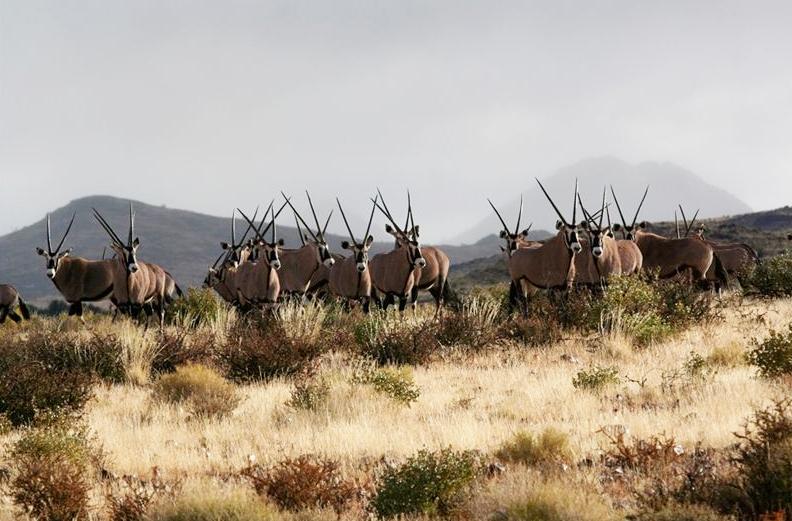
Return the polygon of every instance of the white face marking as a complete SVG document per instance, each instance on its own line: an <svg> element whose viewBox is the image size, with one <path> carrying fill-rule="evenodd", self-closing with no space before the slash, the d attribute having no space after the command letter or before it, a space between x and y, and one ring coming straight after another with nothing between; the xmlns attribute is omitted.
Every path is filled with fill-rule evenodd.
<svg viewBox="0 0 792 521"><path fill-rule="evenodd" d="M580 243L579 242L575 242L570 245L573 252L576 253L580 253L582 249L582 247Z"/></svg>
<svg viewBox="0 0 792 521"><path fill-rule="evenodd" d="M324 261L324 265L329 268L330 267L332 267L335 263L335 259L334 259L331 257Z"/></svg>
<svg viewBox="0 0 792 521"><path fill-rule="evenodd" d="M415 266L421 268L425 267L426 266L426 262L425 259L421 258L417 259L416 258Z"/></svg>
<svg viewBox="0 0 792 521"><path fill-rule="evenodd" d="M603 253L603 248L598 246L592 249L592 252L595 257L600 257Z"/></svg>
<svg viewBox="0 0 792 521"><path fill-rule="evenodd" d="M56 272L55 269L49 268L51 269L47 269L46 272L47 277L52 278L54 278Z"/></svg>
<svg viewBox="0 0 792 521"><path fill-rule="evenodd" d="M276 270L279 270L281 266L281 262L277 259L271 262L271 267Z"/></svg>
<svg viewBox="0 0 792 521"><path fill-rule="evenodd" d="M366 263L358 262L356 265L358 271L362 273L363 272L366 270Z"/></svg>

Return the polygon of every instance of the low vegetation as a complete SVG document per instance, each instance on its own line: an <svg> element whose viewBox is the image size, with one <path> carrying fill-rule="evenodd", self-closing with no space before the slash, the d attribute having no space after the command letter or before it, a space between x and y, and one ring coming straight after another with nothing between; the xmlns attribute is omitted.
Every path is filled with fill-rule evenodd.
<svg viewBox="0 0 792 521"><path fill-rule="evenodd" d="M224 378L211 368L200 365L189 365L177 368L175 372L161 376L154 384L152 394L155 400L183 405L187 408L192 416L204 418L221 418L232 413L240 401L236 387L229 383Z"/></svg>

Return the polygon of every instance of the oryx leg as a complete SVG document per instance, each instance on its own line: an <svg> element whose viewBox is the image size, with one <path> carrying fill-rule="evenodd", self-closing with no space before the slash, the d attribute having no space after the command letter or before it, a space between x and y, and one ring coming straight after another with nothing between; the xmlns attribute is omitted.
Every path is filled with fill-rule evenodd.
<svg viewBox="0 0 792 521"><path fill-rule="evenodd" d="M529 302L528 298L535 290L533 286L525 279L521 279L519 282L520 289L519 294L519 298L521 306L521 310L522 316L527 318L528 314L528 306Z"/></svg>
<svg viewBox="0 0 792 521"><path fill-rule="evenodd" d="M408 301L408 300L407 296L401 295L399 297L399 313L403 313Z"/></svg>
<svg viewBox="0 0 792 521"><path fill-rule="evenodd" d="M8 308L4 307L3 307L1 308L0 309L0 324L4 323L8 314Z"/></svg>
<svg viewBox="0 0 792 521"><path fill-rule="evenodd" d="M370 303L371 297L364 297L361 299L362 305L362 309L364 314L368 314L370 311Z"/></svg>
<svg viewBox="0 0 792 521"><path fill-rule="evenodd" d="M20 323L22 320L21 316L17 314L15 310L11 309L10 308L7 312L9 318L16 323Z"/></svg>

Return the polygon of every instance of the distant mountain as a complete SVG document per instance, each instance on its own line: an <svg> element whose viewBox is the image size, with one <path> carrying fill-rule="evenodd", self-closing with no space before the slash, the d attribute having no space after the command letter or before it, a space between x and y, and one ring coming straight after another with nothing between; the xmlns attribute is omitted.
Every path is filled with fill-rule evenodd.
<svg viewBox="0 0 792 521"><path fill-rule="evenodd" d="M699 208L701 218L743 214L751 211L750 207L733 195L704 181L692 172L670 163L645 162L634 165L612 157L604 157L585 160L559 170L541 181L567 219L571 218L572 200L575 178L579 181L581 195L590 212L598 208L604 186L613 185L626 219L631 220L646 186L651 186L639 219L652 221L673 219L673 211L679 203L692 212ZM525 179L523 223L527 224L533 222L536 228L552 229L557 217L533 179ZM477 224L452 240L452 243L469 243L481 237L497 232L501 227L495 215L491 212ZM516 193L512 200L495 202L510 227L517 216L520 194ZM611 205L611 218L619 218L616 206Z"/></svg>
<svg viewBox="0 0 792 521"><path fill-rule="evenodd" d="M141 238L140 259L160 264L171 272L183 288L199 286L205 277L207 269L220 253L219 242L230 240L230 219L156 206L134 201L137 235ZM101 258L104 250L110 256L108 237L92 217L91 207L97 208L111 224L122 238L126 237L128 222L128 201L110 196L92 196L75 200L51 213L54 246L59 241L73 213L77 215L72 231L64 244L64 249L73 247L72 255L95 259ZM45 247L46 241L44 217L40 221L0 238L0 283L14 284L26 298L36 303L42 304L59 296L53 284L45 276L44 260L34 252L36 247ZM493 235L466 246L442 246L455 264L498 252L499 239ZM278 234L286 240L287 247L296 247L299 243L295 227L278 225ZM380 240L386 236L384 231L372 231L377 239L372 249L373 254L392 248L392 241ZM333 252L343 253L339 244L348 237L328 234L328 241ZM278 222L289 223L295 222L289 211L285 210ZM237 222L238 233L243 233L247 225L240 217ZM537 232L535 237L540 238L547 234Z"/></svg>

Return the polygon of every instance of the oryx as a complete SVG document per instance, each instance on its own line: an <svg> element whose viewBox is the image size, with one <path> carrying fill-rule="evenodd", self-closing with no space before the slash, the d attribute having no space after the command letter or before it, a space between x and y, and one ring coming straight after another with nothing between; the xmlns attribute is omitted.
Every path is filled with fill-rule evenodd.
<svg viewBox="0 0 792 521"><path fill-rule="evenodd" d="M143 310L149 318L153 310L159 313L160 327L164 326L166 306L174 299L173 291L180 295L181 291L167 272L157 264L138 261L137 256L140 240L135 235L135 215L131 201L129 207L129 230L126 244L122 241L102 215L94 208L94 216L111 239L111 249L117 254L113 262L113 298L119 311L137 317Z"/></svg>
<svg viewBox="0 0 792 521"><path fill-rule="evenodd" d="M17 323L21 322L23 319L30 320L30 312L25 302L17 291L13 286L5 284L0 284L0 324L4 323L7 317ZM19 309L19 314L15 311Z"/></svg>
<svg viewBox="0 0 792 521"><path fill-rule="evenodd" d="M383 213L392 225L386 225L386 231L395 237L396 241L394 250L376 255L371 260L371 274L376 298L385 309L398 298L399 302L399 310L403 311L420 279L420 271L427 266L418 240L403 229L396 223L385 202L380 192L378 191L379 202L374 198L374 206Z"/></svg>
<svg viewBox="0 0 792 521"><path fill-rule="evenodd" d="M613 231L608 206L605 210L608 226L608 236L616 241L618 252L619 252L622 275L636 275L641 272L643 265L643 256L637 245L632 240L617 239Z"/></svg>
<svg viewBox="0 0 792 521"><path fill-rule="evenodd" d="M295 216L299 236L303 246L296 249L283 249L280 254L281 266L279 275L282 293L297 295L303 297L310 291L315 291L322 278L320 271L324 272L329 276L329 270L336 261L330 252L325 236L326 230L332 216L332 211L330 211L322 227L319 221L310 194L306 190L306 194L316 228L316 232L305 221L290 201L286 199ZM308 233L304 234L300 222ZM323 266L328 270L322 270Z"/></svg>
<svg viewBox="0 0 792 521"><path fill-rule="evenodd" d="M711 246L728 274L737 278L738 280L750 276L759 261L758 253L751 247L744 243L737 243L708 240L703 236L706 229L702 223L695 233L691 235L698 213L698 209L689 223L688 222L683 208L679 204L679 209L681 213L685 227L685 235L697 238ZM711 281L717 281L717 275L714 262L707 273L707 279Z"/></svg>
<svg viewBox="0 0 792 521"><path fill-rule="evenodd" d="M240 306L246 308L275 304L279 297L281 288L278 271L281 267L280 251L284 243L283 239L278 239L276 220L286 205L285 202L277 212L270 206L271 220L264 230L260 230L266 220L266 212L258 228L241 210L237 210L253 228L255 236L252 253L249 260L239 265L235 273L233 284L235 293ZM271 228L271 241L265 240L265 235Z"/></svg>
<svg viewBox="0 0 792 521"><path fill-rule="evenodd" d="M252 243L247 240L247 236L252 228L250 224L241 239L237 242L236 233L236 210L232 211L231 227L231 240L230 244L224 241L220 243L223 251L209 268L207 276L203 286L212 288L227 302L231 304L238 304L234 279L238 266L242 263L247 261L251 251ZM253 216L253 223L256 219L259 209L257 208ZM273 203L266 210L267 214Z"/></svg>
<svg viewBox="0 0 792 521"><path fill-rule="evenodd" d="M36 252L46 260L46 276L50 279L69 305L68 316L76 315L83 321L83 302L98 302L108 298L112 300L113 286L113 274L114 260L88 260L83 258L70 256L71 248L60 251L73 225L77 213L74 213L61 239L55 248L52 247L51 228L51 219L49 213L46 218L46 243L47 249L36 248Z"/></svg>
<svg viewBox="0 0 792 521"><path fill-rule="evenodd" d="M344 259L336 261L330 269L329 276L329 286L331 293L348 301L353 300L361 302L364 313L369 312L372 289L372 278L368 253L374 237L369 234L376 206L376 197L375 197L367 227L361 241L357 240L348 222L339 199L335 199L352 242L344 240L341 244L342 248L350 251L350 255Z"/></svg>
<svg viewBox="0 0 792 521"><path fill-rule="evenodd" d="M610 226L603 227L606 210L606 193L603 188L602 203L597 221L586 209L578 193L578 202L585 218L578 227L587 235L588 248L575 257L575 277L574 284L579 285L600 285L607 282L610 277L620 275L622 271L621 266L621 259L616 241L609 236Z"/></svg>
<svg viewBox="0 0 792 521"><path fill-rule="evenodd" d="M614 232L623 231L626 239L635 241L643 256L643 269L650 272L655 272L661 278L669 278L690 270L693 280L706 284L706 274L712 264L716 263L715 267L719 284L727 284L728 277L712 247L697 239L686 237L678 239L671 239L646 231L648 224L645 220L636 225L637 217L648 192L647 188L635 214L632 224L627 225L612 186L611 191L622 221L613 225Z"/></svg>
<svg viewBox="0 0 792 521"><path fill-rule="evenodd" d="M557 234L540 245L528 247L518 247L513 250L507 249L507 261L511 279L517 288L523 304L522 308L523 314L527 314L528 296L541 289L568 289L575 279L575 255L583 251L578 234L578 227L575 223L578 193L578 184L576 180L573 201L572 222L567 221L541 183L537 178L537 182L559 218L556 224ZM505 235L512 235L507 225L494 205L490 202L502 224ZM519 230L519 218L515 230Z"/></svg>

